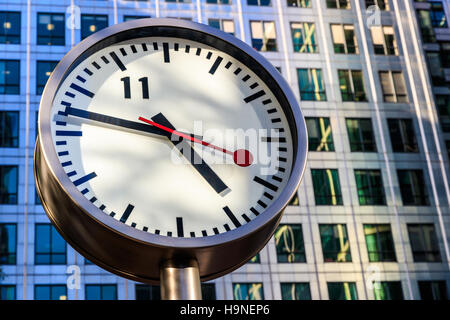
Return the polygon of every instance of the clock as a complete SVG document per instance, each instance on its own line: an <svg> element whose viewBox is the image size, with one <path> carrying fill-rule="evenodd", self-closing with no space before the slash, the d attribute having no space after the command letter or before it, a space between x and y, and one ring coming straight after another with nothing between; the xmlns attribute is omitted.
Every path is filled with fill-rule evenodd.
<svg viewBox="0 0 450 320"><path fill-rule="evenodd" d="M307 139L305 122L295 97L278 71L261 55L235 37L202 24L174 19L141 19L109 27L96 33L73 48L59 63L50 77L42 96L38 121L39 132L35 150L35 176L38 193L49 218L68 243L88 259L109 271L134 280L150 283L158 283L161 263L173 260L193 259L198 262L201 280L212 279L232 271L252 258L268 241L279 223L284 208L299 186L306 162Z"/></svg>

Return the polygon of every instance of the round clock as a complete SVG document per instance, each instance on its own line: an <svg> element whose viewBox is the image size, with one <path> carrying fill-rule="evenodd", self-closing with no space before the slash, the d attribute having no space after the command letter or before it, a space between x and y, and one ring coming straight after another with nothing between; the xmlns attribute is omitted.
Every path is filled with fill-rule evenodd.
<svg viewBox="0 0 450 320"><path fill-rule="evenodd" d="M192 258L198 262L201 280L213 279L236 269L258 253L271 237L281 218L283 210L298 188L306 163L307 138L304 118L293 94L277 70L257 52L231 35L198 23L171 19L141 19L109 27L96 33L73 48L59 63L50 77L42 97L39 115L39 133L35 153L35 175L38 192L48 217L70 245L91 261L116 274L142 282L158 283L161 263Z"/></svg>

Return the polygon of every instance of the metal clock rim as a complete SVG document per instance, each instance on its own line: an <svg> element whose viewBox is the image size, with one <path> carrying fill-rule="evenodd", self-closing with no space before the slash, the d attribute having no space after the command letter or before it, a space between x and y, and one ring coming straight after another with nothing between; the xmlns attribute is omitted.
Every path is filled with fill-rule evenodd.
<svg viewBox="0 0 450 320"><path fill-rule="evenodd" d="M221 31L208 26L194 22L175 19L159 19L151 18L131 21L108 27L92 35L81 42L68 53L58 64L49 79L43 93L40 106L38 129L43 156L49 165L50 171L67 195L94 219L98 222L127 238L161 247L190 249L215 246L240 239L256 231L278 216L284 209L298 188L304 173L306 165L307 135L305 122L298 103L289 86L278 71L261 55L242 41ZM250 222L240 227L227 232L206 237L188 238L167 237L139 230L122 223L107 215L86 199L67 176L61 165L52 142L50 127L50 113L55 95L61 82L69 71L76 60L91 47L116 34L133 29L145 28L146 27L169 27L185 29L190 29L197 32L204 33L222 40L243 51L263 67L276 82L288 103L294 117L297 138L296 155L288 182L277 199L261 214Z"/></svg>

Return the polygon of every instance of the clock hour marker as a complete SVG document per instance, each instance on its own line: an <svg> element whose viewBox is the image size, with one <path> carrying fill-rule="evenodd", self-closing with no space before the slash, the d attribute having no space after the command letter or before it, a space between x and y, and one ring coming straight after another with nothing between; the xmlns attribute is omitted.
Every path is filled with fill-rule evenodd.
<svg viewBox="0 0 450 320"><path fill-rule="evenodd" d="M109 64L109 60L104 56L101 56L102 61L106 64Z"/></svg>
<svg viewBox="0 0 450 320"><path fill-rule="evenodd" d="M126 56L127 54L124 48L120 48L120 53L121 51L122 56Z"/></svg>
<svg viewBox="0 0 450 320"><path fill-rule="evenodd" d="M148 231L148 227L144 226L142 230L146 232Z"/></svg>
<svg viewBox="0 0 450 320"><path fill-rule="evenodd" d="M210 60L212 55L212 52L208 52L207 57L206 55L206 59Z"/></svg>
<svg viewBox="0 0 450 320"><path fill-rule="evenodd" d="M241 71L242 69L238 67L234 72L235 75L238 75Z"/></svg>
<svg viewBox="0 0 450 320"><path fill-rule="evenodd" d="M74 176L78 173L75 171L70 171L72 172L68 172L67 175L69 177Z"/></svg>
<svg viewBox="0 0 450 320"><path fill-rule="evenodd" d="M70 85L70 89L71 88L91 98L94 96L94 93L82 87L81 87L74 83L73 83Z"/></svg>
<svg viewBox="0 0 450 320"><path fill-rule="evenodd" d="M230 231L231 229L228 224L224 224L224 227L226 231Z"/></svg>
<svg viewBox="0 0 450 320"><path fill-rule="evenodd" d="M110 52L110 55L111 57L121 70L122 71L123 71L127 70L125 66L116 54L115 52Z"/></svg>
<svg viewBox="0 0 450 320"><path fill-rule="evenodd" d="M156 229L155 232L155 234L159 235L160 234L160 230L158 229Z"/></svg>
<svg viewBox="0 0 450 320"><path fill-rule="evenodd" d="M83 83L87 80L85 79L79 75L75 78L78 80Z"/></svg>
<svg viewBox="0 0 450 320"><path fill-rule="evenodd" d="M250 86L251 90L252 89L256 88L259 84L256 82L251 85Z"/></svg>
<svg viewBox="0 0 450 320"><path fill-rule="evenodd" d="M166 42L164 42L163 45L164 61L166 63L170 63L169 48L169 44Z"/></svg>
<svg viewBox="0 0 450 320"><path fill-rule="evenodd" d="M76 95L70 92L67 91L66 90L65 95L71 98L74 98L75 96Z"/></svg>
<svg viewBox="0 0 450 320"><path fill-rule="evenodd" d="M106 207L106 206L102 204L99 208L102 212Z"/></svg>
<svg viewBox="0 0 450 320"><path fill-rule="evenodd" d="M65 162L61 163L61 165L64 167L73 165L72 164L72 162L70 161Z"/></svg>
<svg viewBox="0 0 450 320"><path fill-rule="evenodd" d="M130 47L133 53L137 53L137 49L136 49L135 45L131 45Z"/></svg>
<svg viewBox="0 0 450 320"><path fill-rule="evenodd" d="M143 51L148 51L148 49L146 43L143 43L141 44Z"/></svg>
<svg viewBox="0 0 450 320"><path fill-rule="evenodd" d="M228 206L224 206L226 207L223 207L224 212L226 213L229 218L233 223L236 227L236 228L241 226L241 224L233 213Z"/></svg>
<svg viewBox="0 0 450 320"><path fill-rule="evenodd" d="M184 234L183 221L182 217L178 217L176 218L177 230L177 236L180 237L184 237Z"/></svg>
<svg viewBox="0 0 450 320"><path fill-rule="evenodd" d="M200 231L202 232L202 236L207 236L207 231L205 230Z"/></svg>
<svg viewBox="0 0 450 320"><path fill-rule="evenodd" d="M67 141L56 141L56 145L59 146L63 145L67 145Z"/></svg>
<svg viewBox="0 0 450 320"><path fill-rule="evenodd" d="M120 222L125 223L129 217L134 208L134 206L130 204L129 204L122 215L120 219Z"/></svg>
<svg viewBox="0 0 450 320"><path fill-rule="evenodd" d="M97 70L101 68L101 67L98 63L94 61L93 63L92 61L92 64Z"/></svg>
<svg viewBox="0 0 450 320"><path fill-rule="evenodd" d="M219 234L220 233L218 229L219 228L214 227L213 230L213 231L215 234Z"/></svg>
<svg viewBox="0 0 450 320"><path fill-rule="evenodd" d="M245 102L248 103L261 97L265 95L266 94L264 90L261 90L249 96L244 99Z"/></svg>
<svg viewBox="0 0 450 320"><path fill-rule="evenodd" d="M251 206L250 211L256 215L257 217L259 215L259 211L257 210L253 207L252 208Z"/></svg>
<svg viewBox="0 0 450 320"><path fill-rule="evenodd" d="M196 237L195 232L190 232L190 236L192 237Z"/></svg>
<svg viewBox="0 0 450 320"><path fill-rule="evenodd" d="M136 227L136 223L132 222L134 223L131 223L131 227L135 228Z"/></svg>
<svg viewBox="0 0 450 320"><path fill-rule="evenodd" d="M210 74L214 74L221 63L223 59L222 57L217 57L214 63L209 71Z"/></svg>
<svg viewBox="0 0 450 320"><path fill-rule="evenodd" d="M71 131L61 130L57 130L55 133L56 136L82 136L82 132L80 131Z"/></svg>
<svg viewBox="0 0 450 320"><path fill-rule="evenodd" d="M92 203L94 203L97 199L95 196L91 198L90 201Z"/></svg>
<svg viewBox="0 0 450 320"><path fill-rule="evenodd" d="M242 214L242 216L247 223L251 221L251 220L246 214Z"/></svg>
<svg viewBox="0 0 450 320"><path fill-rule="evenodd" d="M201 48L197 48L196 53L197 56L200 56L201 52Z"/></svg>
<svg viewBox="0 0 450 320"><path fill-rule="evenodd" d="M78 179L73 182L75 186L77 186L86 182L96 177L98 175L94 172L92 172Z"/></svg>
<svg viewBox="0 0 450 320"><path fill-rule="evenodd" d="M258 200L257 202L261 207L266 208L267 207L266 203L262 202L264 201Z"/></svg>
<svg viewBox="0 0 450 320"><path fill-rule="evenodd" d="M272 102L272 100L271 99L267 99L262 102L265 106L266 105Z"/></svg>
<svg viewBox="0 0 450 320"><path fill-rule="evenodd" d="M158 50L158 46L157 42L153 42L153 48L156 52Z"/></svg>
<svg viewBox="0 0 450 320"><path fill-rule="evenodd" d="M243 80L241 81L245 82L249 80L251 78L249 77L251 76L247 75L241 79Z"/></svg>
<svg viewBox="0 0 450 320"><path fill-rule="evenodd" d="M228 62L225 66L226 69L229 69L232 64L232 62Z"/></svg>
<svg viewBox="0 0 450 320"><path fill-rule="evenodd" d="M275 192L278 190L278 187L267 181L258 177L259 176L255 176L253 180L258 183L271 190Z"/></svg>
<svg viewBox="0 0 450 320"><path fill-rule="evenodd" d="M93 74L88 68L84 68L84 70L83 71L90 76Z"/></svg>
<svg viewBox="0 0 450 320"><path fill-rule="evenodd" d="M186 45L185 50L186 53L189 53L190 51L190 45Z"/></svg>

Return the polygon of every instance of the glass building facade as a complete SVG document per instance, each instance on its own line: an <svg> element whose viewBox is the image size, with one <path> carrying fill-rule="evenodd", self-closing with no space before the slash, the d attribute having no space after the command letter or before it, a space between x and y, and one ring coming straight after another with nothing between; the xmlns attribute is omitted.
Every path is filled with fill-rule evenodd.
<svg viewBox="0 0 450 320"><path fill-rule="evenodd" d="M123 21L148 17L167 17L191 20L219 28L244 41L268 59L281 73L293 90L305 115L309 134L309 151L307 168L300 188L286 209L281 223L274 236L256 257L233 273L202 285L204 299L369 300L405 299L448 299L450 283L450 192L449 175L450 161L450 2L446 0L423 1L403 0L141 0L60 0L0 0L0 299L124 299L160 299L159 287L140 284L108 273L85 259L66 243L51 225L36 195L33 174L33 155L40 98L48 78L56 64L74 45L98 30Z"/></svg>

